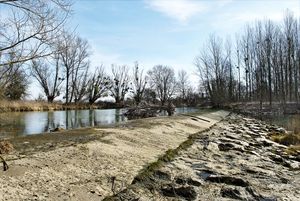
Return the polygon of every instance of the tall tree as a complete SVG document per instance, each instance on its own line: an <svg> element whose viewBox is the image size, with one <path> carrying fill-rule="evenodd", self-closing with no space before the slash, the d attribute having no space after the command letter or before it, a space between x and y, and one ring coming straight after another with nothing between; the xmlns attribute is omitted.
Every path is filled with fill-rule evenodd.
<svg viewBox="0 0 300 201"><path fill-rule="evenodd" d="M178 89L179 95L181 99L184 103L186 102L187 94L190 87L189 78L187 72L184 70L179 70L178 73Z"/></svg>
<svg viewBox="0 0 300 201"><path fill-rule="evenodd" d="M155 89L158 99L159 99L162 106L169 102L175 93L177 84L176 82L174 69L170 67L161 65L157 65L152 68L148 73L150 80L151 87Z"/></svg>
<svg viewBox="0 0 300 201"><path fill-rule="evenodd" d="M115 101L118 106L123 106L124 104L125 96L129 91L129 82L130 78L128 72L129 71L127 66L123 65L124 66L120 66L112 65L112 78L111 76L109 87L110 95L115 98Z"/></svg>
<svg viewBox="0 0 300 201"><path fill-rule="evenodd" d="M87 86L88 98L89 103L92 104L94 103L106 93L107 90L109 85L109 79L107 75L105 74L103 65L96 67L95 72L90 75Z"/></svg>
<svg viewBox="0 0 300 201"><path fill-rule="evenodd" d="M139 105L142 100L145 90L147 82L147 77L143 75L143 70L140 69L138 64L136 61L133 71L132 88L133 97L136 105Z"/></svg>
<svg viewBox="0 0 300 201"><path fill-rule="evenodd" d="M84 90L86 86L87 82L87 73L89 65L89 59L88 61L89 53L89 46L87 41L75 35L67 33L64 33L59 41L58 48L59 46L59 54L64 69L65 79L65 103L69 103L73 101L78 102L84 97Z"/></svg>
<svg viewBox="0 0 300 201"><path fill-rule="evenodd" d="M64 80L62 76L62 70L60 66L60 61L59 56L60 55L56 54L51 58L47 59L42 59L34 60L32 61L31 74L38 82L47 98L48 102L53 102L55 98L59 96L61 92L61 86ZM51 59L50 61L48 60Z"/></svg>

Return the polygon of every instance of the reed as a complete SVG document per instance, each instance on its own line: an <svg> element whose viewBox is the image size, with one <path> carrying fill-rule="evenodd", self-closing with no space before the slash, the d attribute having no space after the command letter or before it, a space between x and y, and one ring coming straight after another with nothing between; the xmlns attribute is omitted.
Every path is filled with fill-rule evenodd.
<svg viewBox="0 0 300 201"><path fill-rule="evenodd" d="M65 104L58 102L50 103L42 101L15 101L1 100L0 103L0 112L16 112L37 111L44 111L59 110L63 110L84 109L95 109L100 108L100 107L96 105L92 105L85 103L73 104Z"/></svg>

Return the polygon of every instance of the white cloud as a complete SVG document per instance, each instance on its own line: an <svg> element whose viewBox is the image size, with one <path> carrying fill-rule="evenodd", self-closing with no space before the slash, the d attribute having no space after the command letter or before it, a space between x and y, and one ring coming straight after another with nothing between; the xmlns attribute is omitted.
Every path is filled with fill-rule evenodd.
<svg viewBox="0 0 300 201"><path fill-rule="evenodd" d="M180 22L181 23L185 23L193 16L206 10L206 7L202 2L193 0L147 0L146 2L149 7L154 10L164 14L169 17L174 19Z"/></svg>
<svg viewBox="0 0 300 201"><path fill-rule="evenodd" d="M233 0L217 0L217 6L222 7L223 7L233 2Z"/></svg>

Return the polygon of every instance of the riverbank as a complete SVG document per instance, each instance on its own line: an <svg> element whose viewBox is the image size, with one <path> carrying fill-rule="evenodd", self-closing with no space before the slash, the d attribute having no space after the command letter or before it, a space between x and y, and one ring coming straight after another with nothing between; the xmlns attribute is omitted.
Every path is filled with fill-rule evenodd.
<svg viewBox="0 0 300 201"><path fill-rule="evenodd" d="M98 109L105 108L107 107L103 104L95 104L91 105L86 103L74 104L65 104L57 102L51 103L46 102L42 101L11 101L1 100L0 103L0 113L7 112L18 112L39 111L47 111L68 110L72 110L93 109Z"/></svg>
<svg viewBox="0 0 300 201"><path fill-rule="evenodd" d="M26 199L49 200L101 200L108 196L118 192L128 186L141 169L150 163L154 162L169 149L175 149L178 145L187 140L190 135L210 127L225 117L229 113L224 111L218 111L189 116L183 115L171 117L165 117L142 119L127 122L114 127L81 129L59 132L61 133L46 134L22 137L15 138L11 141L15 148L15 152L5 156L9 167L7 171L0 171L0 194L2 200L22 200Z"/></svg>
<svg viewBox="0 0 300 201"><path fill-rule="evenodd" d="M187 149L179 150L177 155L170 160L164 160L168 157L169 153L162 157L160 163L156 162L154 168L150 165L142 171L136 176L131 185L121 192L112 197L107 198L106 200L204 200L266 200L270 201L281 200L300 200L300 150L291 153L289 147L282 145L270 140L270 133L285 133L284 129L266 124L258 120L246 118L240 115L232 114L224 120L216 124L208 131L193 135L193 143Z"/></svg>
<svg viewBox="0 0 300 201"><path fill-rule="evenodd" d="M261 106L259 102L238 102L236 103L232 103L224 106L224 108L226 108L231 111L253 117L262 119L265 118L269 118L275 116L291 115L296 114L300 114L300 104L296 102L288 102L284 104L279 102L273 102L271 106L268 102L263 102Z"/></svg>

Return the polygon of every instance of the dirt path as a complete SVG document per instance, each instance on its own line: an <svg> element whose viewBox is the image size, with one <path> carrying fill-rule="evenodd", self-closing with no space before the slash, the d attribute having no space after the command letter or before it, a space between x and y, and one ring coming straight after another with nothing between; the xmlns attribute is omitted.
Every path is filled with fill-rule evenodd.
<svg viewBox="0 0 300 201"><path fill-rule="evenodd" d="M106 195L111 195L113 191L117 192L129 185L136 174L146 165L154 161L168 149L175 148L182 142L186 140L189 135L205 129L213 125L226 116L228 112L222 111L218 111L199 115L196 117L184 116L152 118L132 121L115 128L86 129L74 131L74 136L72 136L72 131L65 132L53 135L49 134L16 139L14 143L17 148L17 153L6 157L10 167L7 172L0 171L0 200L102 200ZM115 184L112 190L112 182Z"/></svg>

